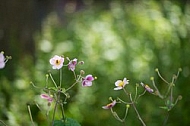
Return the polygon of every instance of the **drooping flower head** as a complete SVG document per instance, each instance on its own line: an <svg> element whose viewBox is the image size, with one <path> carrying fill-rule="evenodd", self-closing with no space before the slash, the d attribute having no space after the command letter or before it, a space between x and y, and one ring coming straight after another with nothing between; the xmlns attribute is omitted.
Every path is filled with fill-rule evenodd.
<svg viewBox="0 0 190 126"><path fill-rule="evenodd" d="M71 60L68 65L68 69L72 71L76 70L75 69L76 64L77 66L77 59L76 58L72 60Z"/></svg>
<svg viewBox="0 0 190 126"><path fill-rule="evenodd" d="M125 77L122 82L122 80L117 80L115 83L116 88L113 89L115 90L119 90L124 88L126 84L129 84L129 79L128 81Z"/></svg>
<svg viewBox="0 0 190 126"><path fill-rule="evenodd" d="M0 69L4 68L5 66L5 58L3 53L0 53Z"/></svg>
<svg viewBox="0 0 190 126"><path fill-rule="evenodd" d="M58 69L62 68L64 62L64 58L60 56L56 55L54 57L49 60L50 64L51 64L53 69Z"/></svg>
<svg viewBox="0 0 190 126"><path fill-rule="evenodd" d="M40 95L42 99L46 99L50 104L53 100L54 99L50 96L46 94L42 94Z"/></svg>
<svg viewBox="0 0 190 126"><path fill-rule="evenodd" d="M102 107L104 109L110 109L115 106L116 102L116 100L115 100L110 103Z"/></svg>
<svg viewBox="0 0 190 126"><path fill-rule="evenodd" d="M145 89L147 91L150 93L153 93L155 91L147 85L141 82L141 84Z"/></svg>
<svg viewBox="0 0 190 126"><path fill-rule="evenodd" d="M92 82L94 79L94 77L92 75L88 75L84 78L82 78L82 86L92 86Z"/></svg>

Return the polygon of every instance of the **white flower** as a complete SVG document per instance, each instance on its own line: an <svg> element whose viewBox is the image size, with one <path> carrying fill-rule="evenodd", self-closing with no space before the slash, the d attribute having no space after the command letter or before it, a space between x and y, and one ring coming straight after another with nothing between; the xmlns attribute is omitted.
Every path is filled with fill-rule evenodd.
<svg viewBox="0 0 190 126"><path fill-rule="evenodd" d="M128 81L125 77L122 82L122 80L117 80L115 83L116 88L113 89L115 90L119 90L124 88L126 84L129 84L129 79Z"/></svg>
<svg viewBox="0 0 190 126"><path fill-rule="evenodd" d="M64 62L64 58L60 56L56 55L54 57L49 60L50 64L51 64L53 69L58 69L62 68Z"/></svg>
<svg viewBox="0 0 190 126"><path fill-rule="evenodd" d="M3 53L0 53L0 69L4 68L5 66L5 58Z"/></svg>

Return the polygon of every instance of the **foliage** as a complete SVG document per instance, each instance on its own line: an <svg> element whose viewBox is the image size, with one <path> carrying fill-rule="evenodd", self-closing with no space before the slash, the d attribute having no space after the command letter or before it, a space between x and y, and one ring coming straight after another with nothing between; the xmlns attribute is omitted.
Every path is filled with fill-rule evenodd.
<svg viewBox="0 0 190 126"><path fill-rule="evenodd" d="M189 125L189 120L188 116L190 111L188 107L189 105L189 76L190 70L189 65L190 61L189 57L190 53L189 33L190 27L189 20L190 14L189 3L183 9L178 2L170 1L141 1L127 2L111 0L105 9L104 5L88 3L85 8L74 12L64 13L65 19L61 19L62 12L57 13L53 12L49 14L42 27L41 33L35 36L37 46L36 55L36 65L22 65L31 63L28 58L21 63L14 65L18 68L16 72L17 78L12 82L1 76L0 97L2 105L0 105L0 116L7 124L16 126L23 125L30 125L29 118L26 107L19 107L35 101L39 101L38 96L41 92L30 86L29 84L31 80L35 82L37 86L44 85L45 75L50 66L47 62L50 57L55 54L62 54L73 58L76 56L88 63L81 67L88 70L89 72L98 77L95 84L91 88L87 90L79 86L74 87L74 90L69 92L73 97L69 100L70 104L65 106L66 108L65 112L68 116L77 120L84 126L96 126L104 123L104 126L117 125L121 123L116 121L111 114L107 111L102 110L101 106L104 105L110 95L114 98L119 97L125 100L125 96L121 93L114 92L112 88L114 88L113 82L120 78L128 77L131 84L140 83L139 80L151 84L153 80L148 80L152 75L162 95L166 88L162 79L155 75L154 69L157 68L161 71L166 80L170 80L175 72L176 68L181 67L183 70L175 86L175 98L177 93L183 95L183 100L173 108L168 119L168 126ZM136 105L142 117L148 125L155 126L162 124L168 113L163 109L170 110L171 101L159 99L153 99L147 92L139 101ZM43 126L45 118L44 113L40 111L37 107L31 106L31 110L34 117L34 121ZM137 116L131 111L129 111L130 116L127 117L127 124L132 125L140 125L132 120ZM71 82L74 79L71 73L62 73L66 79L65 83ZM125 111L121 104L114 107L120 117ZM7 70L12 63L8 63L6 67L2 72L11 72ZM135 92L134 86L130 86L126 89ZM42 102L42 110L46 109ZM11 99L9 103L6 102L6 99ZM51 72L57 77L55 72ZM55 78L57 81L59 78Z"/></svg>

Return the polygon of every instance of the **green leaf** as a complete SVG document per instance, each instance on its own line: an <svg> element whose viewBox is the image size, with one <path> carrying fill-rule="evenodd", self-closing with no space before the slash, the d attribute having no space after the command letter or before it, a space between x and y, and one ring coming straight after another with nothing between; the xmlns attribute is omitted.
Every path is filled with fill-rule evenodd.
<svg viewBox="0 0 190 126"><path fill-rule="evenodd" d="M54 121L54 125L52 126L81 126L77 121L71 118L66 118L65 121L61 120L56 120Z"/></svg>
<svg viewBox="0 0 190 126"><path fill-rule="evenodd" d="M168 110L168 107L164 106L160 106L161 110L162 109Z"/></svg>
<svg viewBox="0 0 190 126"><path fill-rule="evenodd" d="M64 122L61 120L55 120L53 126L65 126Z"/></svg>

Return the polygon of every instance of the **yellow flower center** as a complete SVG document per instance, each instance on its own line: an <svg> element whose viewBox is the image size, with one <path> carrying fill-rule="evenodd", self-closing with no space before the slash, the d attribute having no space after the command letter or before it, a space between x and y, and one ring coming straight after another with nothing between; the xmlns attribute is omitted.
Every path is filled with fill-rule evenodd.
<svg viewBox="0 0 190 126"><path fill-rule="evenodd" d="M56 65L60 65L61 61L60 63L60 60L56 60Z"/></svg>
<svg viewBox="0 0 190 126"><path fill-rule="evenodd" d="M147 85L145 85L145 88L151 88Z"/></svg>
<svg viewBox="0 0 190 126"><path fill-rule="evenodd" d="M118 85L119 87L123 87L124 83L122 80Z"/></svg>

